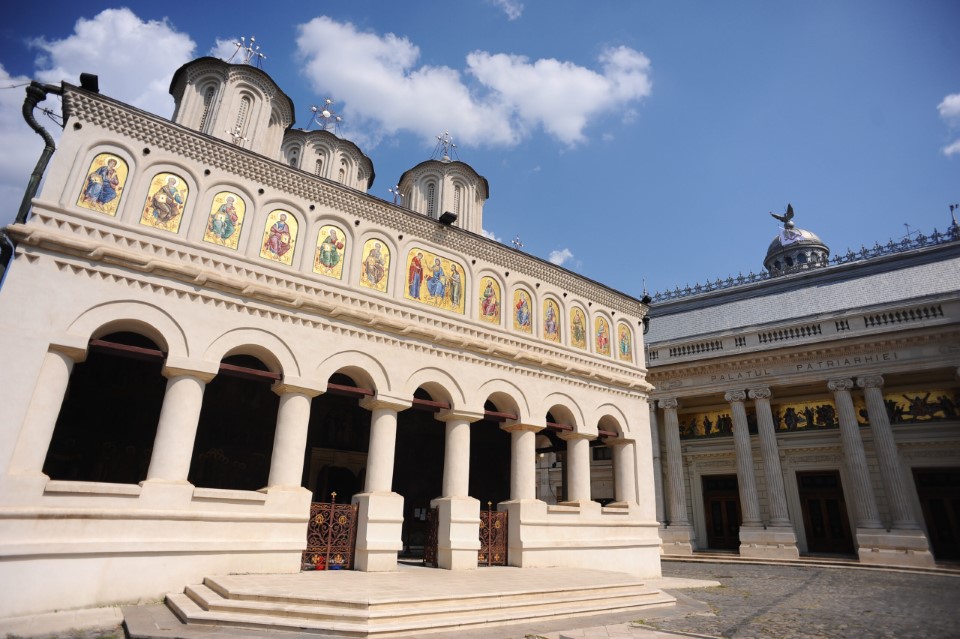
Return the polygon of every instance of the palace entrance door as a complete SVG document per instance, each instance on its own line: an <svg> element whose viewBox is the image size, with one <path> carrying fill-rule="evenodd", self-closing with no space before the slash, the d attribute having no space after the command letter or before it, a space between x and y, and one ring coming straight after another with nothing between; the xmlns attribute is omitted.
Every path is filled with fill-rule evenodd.
<svg viewBox="0 0 960 639"><path fill-rule="evenodd" d="M939 469L914 469L914 476L923 515L933 553L937 560L960 560L960 469L951 468Z"/></svg>
<svg viewBox="0 0 960 639"><path fill-rule="evenodd" d="M833 553L852 554L854 550L839 472L834 470L820 471L797 472L797 479L808 552L815 553Z"/></svg>
<svg viewBox="0 0 960 639"><path fill-rule="evenodd" d="M716 549L735 550L739 548L739 528L741 521L740 505L737 479L736 475L702 476L703 498L707 531L707 541L709 549Z"/></svg>

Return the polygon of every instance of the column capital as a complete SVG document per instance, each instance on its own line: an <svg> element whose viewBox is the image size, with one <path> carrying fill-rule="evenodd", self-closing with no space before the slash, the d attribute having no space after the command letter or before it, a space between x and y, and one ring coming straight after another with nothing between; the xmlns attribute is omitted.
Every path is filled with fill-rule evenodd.
<svg viewBox="0 0 960 639"><path fill-rule="evenodd" d="M397 413L412 407L412 399L393 397L379 393L376 396L363 398L359 403L361 408L371 411L378 409L394 409Z"/></svg>
<svg viewBox="0 0 960 639"><path fill-rule="evenodd" d="M168 379L184 376L188 376L196 378L205 383L209 383L219 372L219 362L212 362L196 360L168 355L163 365L162 375Z"/></svg>
<svg viewBox="0 0 960 639"><path fill-rule="evenodd" d="M501 425L500 429L506 432L512 433L513 432L531 432L536 433L545 429L545 426L542 426L530 424L525 424L517 422L516 423Z"/></svg>
<svg viewBox="0 0 960 639"><path fill-rule="evenodd" d="M602 440L604 445L608 447L616 447L623 446L634 443L636 441L632 439L627 439L623 437L603 437Z"/></svg>
<svg viewBox="0 0 960 639"><path fill-rule="evenodd" d="M86 360L88 352L88 339L70 335L62 335L56 341L52 341L49 346L49 350L63 355L71 359L76 363L80 363Z"/></svg>
<svg viewBox="0 0 960 639"><path fill-rule="evenodd" d="M857 385L861 388L878 388L883 386L884 380L881 375L870 375L857 378Z"/></svg>
<svg viewBox="0 0 960 639"><path fill-rule="evenodd" d="M759 387L757 388L753 388L748 390L748 394L751 399L769 399L772 395L771 389L768 387Z"/></svg>
<svg viewBox="0 0 960 639"><path fill-rule="evenodd" d="M597 438L596 434L572 431L565 431L558 434L558 437L562 440L567 441L583 439L592 440Z"/></svg>
<svg viewBox="0 0 960 639"><path fill-rule="evenodd" d="M298 378L289 378L285 377L278 381L271 386L271 390L277 395L281 395L293 393L299 393L305 395L310 398L313 398L324 393L325 389L316 388L309 380Z"/></svg>
<svg viewBox="0 0 960 639"><path fill-rule="evenodd" d="M448 410L436 413L434 418L439 421L446 422L458 420L462 420L468 423L473 423L484 419L484 413L480 412L454 409L448 409Z"/></svg>
<svg viewBox="0 0 960 639"><path fill-rule="evenodd" d="M664 398L657 401L660 408L667 409L677 409L679 405L678 398Z"/></svg>
<svg viewBox="0 0 960 639"><path fill-rule="evenodd" d="M744 402L747 397L747 393L742 390L733 390L725 392L724 397L725 401L732 403Z"/></svg>
<svg viewBox="0 0 960 639"><path fill-rule="evenodd" d="M834 392L843 391L850 391L854 386L853 380L848 378L843 378L839 379L833 379L828 381L828 389Z"/></svg>

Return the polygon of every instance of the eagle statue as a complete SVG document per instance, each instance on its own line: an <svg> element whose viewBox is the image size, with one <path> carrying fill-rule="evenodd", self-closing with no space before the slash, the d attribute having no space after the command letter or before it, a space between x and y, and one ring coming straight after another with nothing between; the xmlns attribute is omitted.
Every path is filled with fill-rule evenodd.
<svg viewBox="0 0 960 639"><path fill-rule="evenodd" d="M794 216L794 212L791 204L788 203L785 214L783 215L778 215L771 212L770 215L784 224L785 228L793 228L794 224L792 220Z"/></svg>

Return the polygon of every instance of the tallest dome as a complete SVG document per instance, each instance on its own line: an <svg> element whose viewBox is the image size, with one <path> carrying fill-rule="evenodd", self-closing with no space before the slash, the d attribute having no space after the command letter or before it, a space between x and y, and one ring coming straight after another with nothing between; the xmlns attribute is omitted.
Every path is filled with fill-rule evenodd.
<svg viewBox="0 0 960 639"><path fill-rule="evenodd" d="M793 221L794 214L792 206L788 204L786 213L782 216L770 213L775 218L784 223L783 227L770 243L763 264L772 277L782 275L800 270L814 268L829 265L829 249L817 235L809 231L796 227Z"/></svg>

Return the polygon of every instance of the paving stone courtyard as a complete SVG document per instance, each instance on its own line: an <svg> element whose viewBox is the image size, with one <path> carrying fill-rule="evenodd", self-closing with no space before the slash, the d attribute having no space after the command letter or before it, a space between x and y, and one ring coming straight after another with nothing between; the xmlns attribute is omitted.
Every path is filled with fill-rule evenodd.
<svg viewBox="0 0 960 639"><path fill-rule="evenodd" d="M688 597L705 604L710 610L681 617L645 621L644 625L663 631L690 633L712 637L800 639L813 638L842 638L955 639L960 637L960 575L917 574L843 567L750 565L729 563L693 563L664 561L663 575L720 581L722 587L674 591L682 599Z"/></svg>

